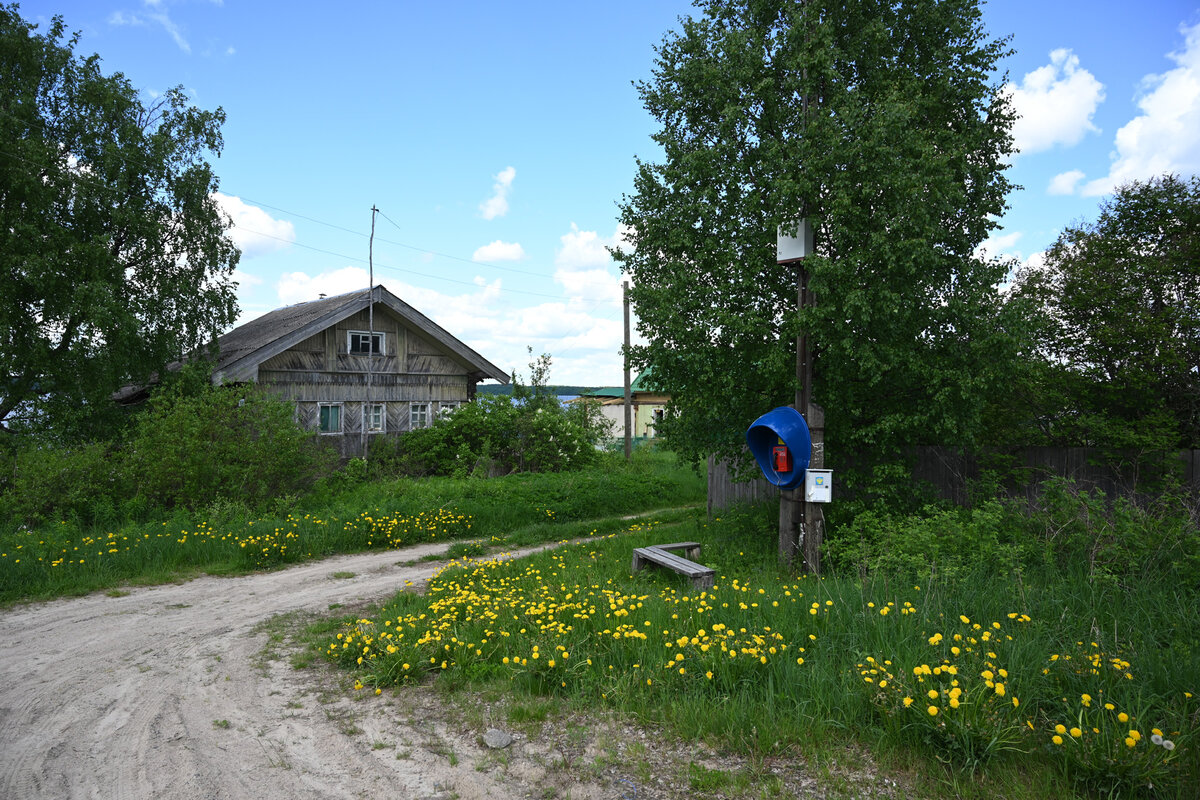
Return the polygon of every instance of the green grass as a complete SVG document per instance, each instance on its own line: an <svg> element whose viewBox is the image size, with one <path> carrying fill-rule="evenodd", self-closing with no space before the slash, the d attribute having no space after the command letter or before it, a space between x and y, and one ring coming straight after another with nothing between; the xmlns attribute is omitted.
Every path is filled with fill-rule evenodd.
<svg viewBox="0 0 1200 800"><path fill-rule="evenodd" d="M738 514L710 524L701 519L646 523L513 562L463 559L436 575L423 596L401 592L385 607L348 623L326 641L325 654L352 670L362 686L435 680L448 687L484 686L503 679L517 692L511 714L521 721L547 714L545 700L626 712L689 739L715 742L758 759L799 755L820 763L835 742L866 746L885 763L908 774L923 797L1187 796L1200 781L1196 747L1200 658L1197 588L1156 584L1124 585L1046 570L1022 576L988 573L960 575L956 581L790 576L777 570L770 520ZM651 569L629 575L631 550L648 543L683 539L702 542L702 561L717 568L717 587L700 593L674 573ZM697 771L689 780L705 786L736 778ZM1172 751L1150 741L1155 727L1176 747ZM1081 731L1054 743L1058 724ZM1124 742L1134 729L1140 737L1131 747Z"/></svg>
<svg viewBox="0 0 1200 800"><path fill-rule="evenodd" d="M86 594L93 591L190 579L200 574L233 575L334 555L457 539L479 540L482 547L512 547L619 525L620 516L704 500L704 480L666 454L646 452L629 464L618 458L608 459L602 467L584 472L514 475L490 480L410 479L349 485L336 492L327 484L276 516L255 516L236 503L220 503L204 514L174 513L165 519L100 528L83 528L67 520L33 529L0 529L0 603Z"/></svg>

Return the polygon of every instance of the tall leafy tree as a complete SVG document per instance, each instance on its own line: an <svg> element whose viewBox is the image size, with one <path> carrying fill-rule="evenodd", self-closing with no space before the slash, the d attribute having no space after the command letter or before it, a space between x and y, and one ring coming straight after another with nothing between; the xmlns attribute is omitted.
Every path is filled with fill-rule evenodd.
<svg viewBox="0 0 1200 800"><path fill-rule="evenodd" d="M1068 226L1046 253L1044 265L1024 271L1019 280L1019 295L1037 301L1050 325L1042 341L1046 372L1040 410L1043 435L1052 443L1117 448L1200 447L1200 178L1169 175L1122 186L1101 205L1097 221Z"/></svg>
<svg viewBox="0 0 1200 800"><path fill-rule="evenodd" d="M126 382L143 380L173 359L209 341L235 318L233 271L240 253L224 234L229 223L212 198L218 184L205 154L219 154L224 113L191 108L179 87L147 106L122 74L104 75L97 56L76 56L77 36L65 36L63 19L55 17L43 34L20 18L16 5L0 6L0 428L10 430L23 422L59 424L105 408L112 392Z"/></svg>
<svg viewBox="0 0 1200 800"><path fill-rule="evenodd" d="M970 442L985 425L987 398L1001 383L1018 341L996 288L1009 267L974 255L1004 208L1010 184L1003 173L1013 116L994 70L1007 45L987 36L974 0L737 0L697 3L698 11L660 44L652 79L637 85L646 107L662 126L653 139L663 148L662 162L638 161L634 194L621 203L621 220L631 231L628 244L615 253L633 279L631 295L647 345L633 349L633 360L672 392L674 408L662 428L675 446L692 457L737 451L750 420L775 405L791 402L796 385L794 339L801 329L809 334L817 352L814 399L825 407L832 453L894 454L904 444ZM775 231L803 215L815 227L817 252L804 263L816 305L797 311L797 273L775 265Z"/></svg>

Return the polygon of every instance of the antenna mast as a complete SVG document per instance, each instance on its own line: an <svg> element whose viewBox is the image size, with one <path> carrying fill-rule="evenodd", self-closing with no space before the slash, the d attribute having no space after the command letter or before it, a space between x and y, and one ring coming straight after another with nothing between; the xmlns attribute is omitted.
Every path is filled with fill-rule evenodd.
<svg viewBox="0 0 1200 800"><path fill-rule="evenodd" d="M371 232L369 240L369 254L368 325L369 330L368 341L368 348L366 395L362 425L362 456L365 463L368 459L369 443L368 429L372 423L373 413L372 397L373 379L373 366L376 353L375 343L375 334L373 322L374 292L373 263L373 241L375 229L375 219L378 212L377 207L373 204L371 211Z"/></svg>

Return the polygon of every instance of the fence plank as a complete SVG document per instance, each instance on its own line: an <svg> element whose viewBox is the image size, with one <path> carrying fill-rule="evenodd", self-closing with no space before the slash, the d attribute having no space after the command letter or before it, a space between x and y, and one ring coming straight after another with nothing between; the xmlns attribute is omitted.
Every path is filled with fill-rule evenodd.
<svg viewBox="0 0 1200 800"><path fill-rule="evenodd" d="M1099 489L1109 496L1132 496L1136 493L1138 475L1129 469L1104 463L1101 451L1078 447L1030 447L1006 454L1025 477L1007 487L1010 494L1033 500L1039 484L1051 477L1066 477L1087 487ZM961 505L970 501L969 484L981 476L980 458L955 448L929 446L915 448L913 455L913 482L927 484L939 495ZM760 502L778 499L779 489L761 477L749 481L735 482L727 463L710 456L708 460L708 514L740 502ZM1179 451L1180 470L1178 474L1185 488L1200 493L1200 449Z"/></svg>

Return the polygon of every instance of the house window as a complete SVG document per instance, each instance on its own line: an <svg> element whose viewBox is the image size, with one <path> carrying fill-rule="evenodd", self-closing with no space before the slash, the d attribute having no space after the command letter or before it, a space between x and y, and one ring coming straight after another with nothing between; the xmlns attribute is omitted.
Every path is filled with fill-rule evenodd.
<svg viewBox="0 0 1200 800"><path fill-rule="evenodd" d="M371 404L364 407L364 426L367 432L378 433L385 432L386 418L386 410L384 404Z"/></svg>
<svg viewBox="0 0 1200 800"><path fill-rule="evenodd" d="M342 406L339 404L319 404L319 433L342 433Z"/></svg>
<svg viewBox="0 0 1200 800"><path fill-rule="evenodd" d="M414 429L428 427L430 422L429 416L430 406L426 403L412 403L410 407L410 429Z"/></svg>
<svg viewBox="0 0 1200 800"><path fill-rule="evenodd" d="M653 424L656 426L661 425L664 419L664 409L659 408L653 410Z"/></svg>
<svg viewBox="0 0 1200 800"><path fill-rule="evenodd" d="M348 331L348 352L353 355L384 354L384 333L377 332L373 333L364 331Z"/></svg>
<svg viewBox="0 0 1200 800"><path fill-rule="evenodd" d="M439 417L448 417L457 409L458 405L457 403L449 402L444 402L439 404Z"/></svg>

